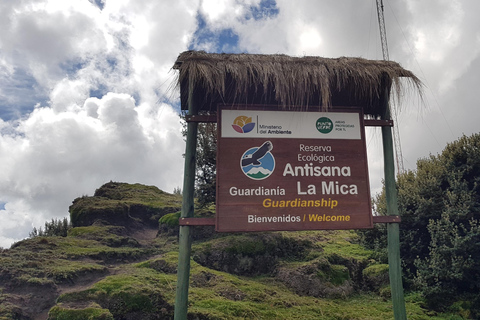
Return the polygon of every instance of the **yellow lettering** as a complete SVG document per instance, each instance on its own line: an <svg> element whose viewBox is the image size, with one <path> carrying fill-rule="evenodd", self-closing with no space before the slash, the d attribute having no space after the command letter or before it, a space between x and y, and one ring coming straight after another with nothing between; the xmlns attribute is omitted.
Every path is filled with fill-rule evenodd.
<svg viewBox="0 0 480 320"><path fill-rule="evenodd" d="M267 199L269 198L265 199L263 202L263 206L267 208L271 206L271 199Z"/></svg>

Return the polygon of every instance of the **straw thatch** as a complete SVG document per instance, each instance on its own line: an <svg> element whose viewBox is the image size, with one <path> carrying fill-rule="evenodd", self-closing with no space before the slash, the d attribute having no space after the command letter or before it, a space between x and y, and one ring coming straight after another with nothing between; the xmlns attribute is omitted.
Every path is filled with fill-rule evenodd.
<svg viewBox="0 0 480 320"><path fill-rule="evenodd" d="M340 57L335 59L318 57L292 57L284 55L236 54L215 54L196 51L187 51L180 54L173 68L179 70L178 81L181 91L182 110L188 108L189 85L193 84L193 99L198 110L215 111L218 104L263 104L278 105L287 108L295 108L306 109L316 107L323 110L336 106L361 106L366 114L378 116L385 111L384 94L389 94L392 86L397 97L401 97L403 88L400 78L406 78L407 82L421 93L422 82L411 72L402 68L398 63L391 61L376 61L359 58Z"/></svg>

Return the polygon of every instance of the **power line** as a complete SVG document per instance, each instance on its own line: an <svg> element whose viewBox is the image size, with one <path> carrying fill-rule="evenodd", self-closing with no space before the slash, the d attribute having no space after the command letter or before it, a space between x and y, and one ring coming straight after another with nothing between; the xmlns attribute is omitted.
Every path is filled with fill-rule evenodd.
<svg viewBox="0 0 480 320"><path fill-rule="evenodd" d="M398 111L392 102L391 111L392 109L391 116L394 120L393 135L394 143L396 159L398 173L404 173L403 157L401 147L398 125ZM383 0L376 0L377 8L377 15L378 19L381 42L382 48L383 59L387 61L389 60L389 56L384 15L384 9Z"/></svg>

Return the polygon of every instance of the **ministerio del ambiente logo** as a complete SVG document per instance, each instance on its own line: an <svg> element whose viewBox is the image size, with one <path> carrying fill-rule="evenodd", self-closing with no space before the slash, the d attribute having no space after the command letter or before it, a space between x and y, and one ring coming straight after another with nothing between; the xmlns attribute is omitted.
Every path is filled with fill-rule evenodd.
<svg viewBox="0 0 480 320"><path fill-rule="evenodd" d="M241 116L236 117L233 122L232 126L235 131L239 133L247 133L253 130L255 126L255 123L253 122L251 117L249 117L241 115Z"/></svg>

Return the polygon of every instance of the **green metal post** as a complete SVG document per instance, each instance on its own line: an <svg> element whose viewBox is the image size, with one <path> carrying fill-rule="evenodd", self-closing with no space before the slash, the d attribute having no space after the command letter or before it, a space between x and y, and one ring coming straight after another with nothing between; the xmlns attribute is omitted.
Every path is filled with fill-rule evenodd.
<svg viewBox="0 0 480 320"><path fill-rule="evenodd" d="M186 320L188 308L188 297L190 270L191 242L191 226L180 226L179 235L179 251L176 294L174 316L174 320ZM190 121L187 125L187 133L185 159L183 193L181 217L193 217L194 211L194 196L195 168L196 148L198 123ZM196 115L197 113L193 100L193 84L191 81L189 85L188 106L188 115Z"/></svg>
<svg viewBox="0 0 480 320"><path fill-rule="evenodd" d="M392 299L395 320L407 320L402 280L402 275L400 253L400 248L399 223L387 223L388 241L388 252L389 274ZM385 186L387 209L388 215L398 215L398 209L397 192L396 188L393 146L393 141L391 127L382 126L382 135L384 154L384 164ZM388 102L389 98L388 89L385 89L384 101L385 111L384 120L390 120L390 112Z"/></svg>

